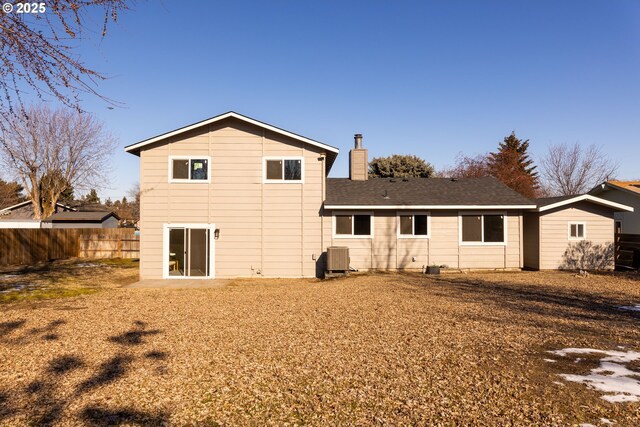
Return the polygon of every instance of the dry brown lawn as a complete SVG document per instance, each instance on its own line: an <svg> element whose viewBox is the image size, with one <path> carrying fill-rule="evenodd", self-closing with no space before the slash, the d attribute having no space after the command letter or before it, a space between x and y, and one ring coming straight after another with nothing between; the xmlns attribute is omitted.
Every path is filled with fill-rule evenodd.
<svg viewBox="0 0 640 427"><path fill-rule="evenodd" d="M76 286L97 288L97 292L64 298L14 301L0 305L0 425L373 425L577 425L584 422L602 426L604 417L619 426L640 426L640 403L606 403L599 392L560 379L559 373L586 373L596 362L586 357L584 364L557 357L558 363L546 363L547 351L571 347L640 350L640 313L620 311L616 306L640 304L640 280L637 276L595 275L583 279L568 273L482 273L446 275L436 278L410 274L374 274L324 281L288 279L237 280L219 289L128 289L119 287L134 280L138 270L115 264L72 268L68 263L59 277L54 266L47 274L59 279L71 273ZM1 280L38 281L38 271Z"/></svg>

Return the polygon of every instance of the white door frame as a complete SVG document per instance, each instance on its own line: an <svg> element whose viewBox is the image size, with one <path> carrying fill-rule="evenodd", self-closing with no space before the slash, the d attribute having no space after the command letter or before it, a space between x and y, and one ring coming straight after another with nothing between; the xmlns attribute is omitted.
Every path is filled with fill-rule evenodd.
<svg viewBox="0 0 640 427"><path fill-rule="evenodd" d="M163 247L162 254L163 258L162 262L163 274L163 279L215 279L215 224L199 223L168 223L163 225ZM209 276L169 276L169 230L172 228L201 229L208 229L210 245L209 250Z"/></svg>

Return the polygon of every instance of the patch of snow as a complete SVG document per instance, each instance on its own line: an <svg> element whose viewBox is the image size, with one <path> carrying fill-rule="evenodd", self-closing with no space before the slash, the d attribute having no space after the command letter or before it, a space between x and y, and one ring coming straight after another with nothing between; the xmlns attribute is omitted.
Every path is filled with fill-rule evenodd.
<svg viewBox="0 0 640 427"><path fill-rule="evenodd" d="M611 403L637 402L640 399L636 396L632 396L623 394L615 394L611 395L607 395L601 396L601 398Z"/></svg>
<svg viewBox="0 0 640 427"><path fill-rule="evenodd" d="M548 351L549 353L564 357L570 354L603 354L609 356L601 360L610 361L614 362L625 363L640 359L640 352L631 351L623 352L625 351L604 350L585 348L567 348L565 349L552 351Z"/></svg>
<svg viewBox="0 0 640 427"><path fill-rule="evenodd" d="M552 363L556 363L557 361L553 359L550 359L547 358L543 359L545 362Z"/></svg>
<svg viewBox="0 0 640 427"><path fill-rule="evenodd" d="M20 276L17 274L5 274L0 276L0 279L6 279L18 277Z"/></svg>
<svg viewBox="0 0 640 427"><path fill-rule="evenodd" d="M560 385L558 386L563 386L564 388L564 383L557 381L553 381L553 384Z"/></svg>
<svg viewBox="0 0 640 427"><path fill-rule="evenodd" d="M599 367L590 370L590 374L584 375L563 374L559 375L568 381L582 383L593 389L608 393L600 397L603 399L610 402L631 402L640 401L640 381L635 378L640 375L640 373L627 368L623 364L640 359L640 352L630 351L625 352L619 351L590 349L590 348L569 348L561 350L551 351L549 352L563 357L572 354L598 354L606 356L601 358ZM583 359L578 358L576 362Z"/></svg>
<svg viewBox="0 0 640 427"><path fill-rule="evenodd" d="M614 424L614 422L606 418L600 418L600 422L604 424L610 425Z"/></svg>
<svg viewBox="0 0 640 427"><path fill-rule="evenodd" d="M598 427L594 425L589 423L582 423L578 425L580 426L578 427Z"/></svg>
<svg viewBox="0 0 640 427"><path fill-rule="evenodd" d="M78 267L82 267L80 268L87 267L97 267L100 265L93 263L79 263L74 266Z"/></svg>
<svg viewBox="0 0 640 427"><path fill-rule="evenodd" d="M640 312L640 305L637 305L633 306L619 306L618 309L623 310L631 311L635 311Z"/></svg>
<svg viewBox="0 0 640 427"><path fill-rule="evenodd" d="M574 362L574 363L578 363L582 361L584 359L580 358L576 358Z"/></svg>

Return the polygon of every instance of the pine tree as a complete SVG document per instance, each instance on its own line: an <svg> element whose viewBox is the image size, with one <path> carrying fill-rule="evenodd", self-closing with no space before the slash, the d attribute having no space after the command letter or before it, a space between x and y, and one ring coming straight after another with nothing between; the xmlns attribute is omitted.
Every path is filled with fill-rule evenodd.
<svg viewBox="0 0 640 427"><path fill-rule="evenodd" d="M84 201L85 203L90 204L100 204L100 199L95 189L91 189L89 193L85 196Z"/></svg>
<svg viewBox="0 0 640 427"><path fill-rule="evenodd" d="M526 197L534 199L537 195L539 187L539 176L533 161L529 156L527 151L529 147L529 140L522 140L516 137L515 132L513 132L499 144L497 152L491 152L488 157L488 166L490 174L514 190Z"/></svg>

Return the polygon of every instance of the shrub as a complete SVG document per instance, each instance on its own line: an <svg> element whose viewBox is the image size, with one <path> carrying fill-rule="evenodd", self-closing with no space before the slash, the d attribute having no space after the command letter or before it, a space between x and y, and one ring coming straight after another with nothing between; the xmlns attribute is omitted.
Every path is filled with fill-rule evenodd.
<svg viewBox="0 0 640 427"><path fill-rule="evenodd" d="M601 270L612 269L614 266L614 248L612 243L604 244L594 244L590 241L585 240L569 245L563 256L563 262L559 269L578 270Z"/></svg>

